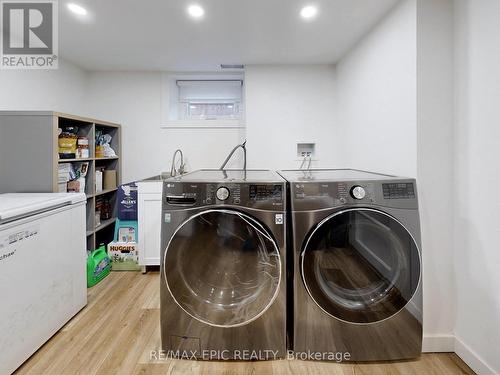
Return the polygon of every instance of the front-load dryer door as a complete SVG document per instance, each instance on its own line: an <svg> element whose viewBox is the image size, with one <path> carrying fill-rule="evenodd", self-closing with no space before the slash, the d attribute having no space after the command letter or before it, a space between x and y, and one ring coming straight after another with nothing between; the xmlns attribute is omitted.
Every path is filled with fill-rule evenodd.
<svg viewBox="0 0 500 375"><path fill-rule="evenodd" d="M396 314L407 305L417 290L420 280L421 268L420 255L416 242L408 230L393 217L378 210L358 208L342 211L329 216L319 223L307 237L301 255L301 270L303 282L311 298L324 312L339 320L356 324L368 324L382 321Z"/></svg>
<svg viewBox="0 0 500 375"><path fill-rule="evenodd" d="M208 325L220 327L233 327L247 324L262 315L272 304L278 294L281 280L281 259L278 247L268 229L251 217L238 211L223 209L211 209L193 215L179 226L169 242L164 255L164 275L167 286L175 302L190 316Z"/></svg>

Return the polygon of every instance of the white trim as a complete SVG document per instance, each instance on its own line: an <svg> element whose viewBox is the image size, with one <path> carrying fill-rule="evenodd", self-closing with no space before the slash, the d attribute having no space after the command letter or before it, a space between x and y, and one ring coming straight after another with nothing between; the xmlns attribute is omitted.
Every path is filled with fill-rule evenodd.
<svg viewBox="0 0 500 375"><path fill-rule="evenodd" d="M496 375L500 374L497 372L488 364L475 352L461 340L461 338L451 334L432 334L428 335L424 335L423 340L422 353L454 353L460 357L475 373L482 375Z"/></svg>
<svg viewBox="0 0 500 375"><path fill-rule="evenodd" d="M455 338L453 335L439 334L435 334L425 335L424 333L422 349L422 352L427 353L438 353L443 352L445 353L454 352L455 346Z"/></svg>
<svg viewBox="0 0 500 375"><path fill-rule="evenodd" d="M472 370L478 374L485 375L497 375L498 373L490 366L475 352L462 341L459 337L455 336L455 346L454 351Z"/></svg>

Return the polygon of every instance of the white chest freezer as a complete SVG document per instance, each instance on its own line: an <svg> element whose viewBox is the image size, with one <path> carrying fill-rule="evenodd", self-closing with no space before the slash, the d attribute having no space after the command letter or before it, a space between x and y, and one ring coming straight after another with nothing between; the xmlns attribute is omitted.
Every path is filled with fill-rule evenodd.
<svg viewBox="0 0 500 375"><path fill-rule="evenodd" d="M87 304L86 276L86 198L84 194L49 194L0 194L0 374L10 374L28 358L82 308Z"/></svg>

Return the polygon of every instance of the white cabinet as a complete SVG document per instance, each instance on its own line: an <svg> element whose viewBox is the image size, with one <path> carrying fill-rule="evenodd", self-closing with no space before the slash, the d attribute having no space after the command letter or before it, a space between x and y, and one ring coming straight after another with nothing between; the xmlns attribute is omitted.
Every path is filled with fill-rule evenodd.
<svg viewBox="0 0 500 375"><path fill-rule="evenodd" d="M139 257L139 264L143 266L160 265L160 248L161 226L162 196L162 181L143 181L138 183L138 207Z"/></svg>

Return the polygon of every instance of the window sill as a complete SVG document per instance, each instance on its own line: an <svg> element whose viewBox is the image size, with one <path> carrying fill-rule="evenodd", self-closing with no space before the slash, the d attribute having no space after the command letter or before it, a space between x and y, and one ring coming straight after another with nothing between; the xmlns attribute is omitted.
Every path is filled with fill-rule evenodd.
<svg viewBox="0 0 500 375"><path fill-rule="evenodd" d="M229 119L227 120L219 119L217 120L171 120L164 122L166 123L161 124L161 128L168 129L241 129L245 128L245 123L241 120Z"/></svg>

